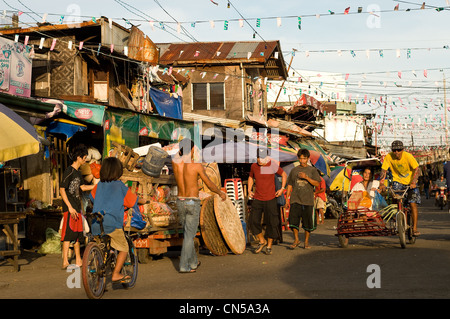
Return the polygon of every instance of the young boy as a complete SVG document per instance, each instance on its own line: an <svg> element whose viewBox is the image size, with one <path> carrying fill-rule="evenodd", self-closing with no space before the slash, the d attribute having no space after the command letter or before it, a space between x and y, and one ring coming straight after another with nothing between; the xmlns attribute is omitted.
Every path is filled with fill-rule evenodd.
<svg viewBox="0 0 450 319"><path fill-rule="evenodd" d="M308 165L308 161L310 157L309 151L305 149L300 149L297 154L300 165L292 169L287 180L286 209L289 209L289 226L292 230L294 235L294 242L290 247L290 249L295 249L300 243L298 235L299 231L300 221L302 222L302 227L305 231L305 239L304 248L307 249L311 248L309 242L310 233L317 228L317 221L314 212L314 187L318 187L320 184L320 176L316 168Z"/></svg>
<svg viewBox="0 0 450 319"><path fill-rule="evenodd" d="M93 187L93 185L83 185L83 178L79 169L82 164L84 164L88 153L87 147L81 144L73 148L68 157L72 160L72 164L65 171L60 186L60 193L63 200L63 223L62 227L61 240L63 243L62 249L63 261L62 269L66 269L69 264L68 258L68 254L70 243L74 241L74 248L77 266L82 266L82 261L80 251L80 241L83 240L83 225L81 211L81 191L90 191Z"/></svg>

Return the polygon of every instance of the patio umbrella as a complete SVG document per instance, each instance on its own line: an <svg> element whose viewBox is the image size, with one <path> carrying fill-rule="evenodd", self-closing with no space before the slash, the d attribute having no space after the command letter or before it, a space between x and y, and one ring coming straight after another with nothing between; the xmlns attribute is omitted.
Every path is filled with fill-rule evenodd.
<svg viewBox="0 0 450 319"><path fill-rule="evenodd" d="M328 176L330 175L330 169L326 159L320 152L312 150L309 150L310 154L310 160L312 165L313 165L325 175Z"/></svg>
<svg viewBox="0 0 450 319"><path fill-rule="evenodd" d="M345 171L345 166L337 166L335 169L331 170L330 174L329 176L325 176L323 177L326 183L327 189L328 187L331 191L338 190L343 190L343 188L347 191L350 183L351 173L351 169L349 168L348 167Z"/></svg>
<svg viewBox="0 0 450 319"><path fill-rule="evenodd" d="M33 126L7 107L0 103L0 161L2 162L38 153L40 149L40 144L38 134Z"/></svg>

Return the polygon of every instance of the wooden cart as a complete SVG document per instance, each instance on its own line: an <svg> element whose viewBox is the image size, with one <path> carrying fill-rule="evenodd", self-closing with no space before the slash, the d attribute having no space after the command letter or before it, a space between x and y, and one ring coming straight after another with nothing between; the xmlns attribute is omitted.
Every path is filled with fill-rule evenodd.
<svg viewBox="0 0 450 319"><path fill-rule="evenodd" d="M152 256L158 256L167 252L169 247L181 247L183 240L183 231L181 225L177 222L171 223L165 227L155 224L153 220L149 217L150 224L144 229L140 230L130 226L125 226L125 231L129 231L134 241L140 263L148 263ZM154 190L160 185L176 185L175 179L173 175L161 175L157 178L151 177L145 174L141 171L135 172L131 172L124 168L124 172L121 178L123 182L130 186L133 192L146 201L151 199L154 194ZM144 204L144 215L149 216L148 206ZM196 238L196 245L199 246L199 240Z"/></svg>

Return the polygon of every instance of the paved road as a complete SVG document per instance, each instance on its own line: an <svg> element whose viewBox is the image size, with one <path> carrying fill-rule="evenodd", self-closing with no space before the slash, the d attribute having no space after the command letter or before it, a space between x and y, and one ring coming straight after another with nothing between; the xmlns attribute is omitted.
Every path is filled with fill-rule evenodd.
<svg viewBox="0 0 450 319"><path fill-rule="evenodd" d="M163 258L139 265L139 275L136 287L130 290L109 286L104 299L228 299L339 299L358 298L371 299L422 298L450 298L450 214L433 207L433 200L425 200L421 208L419 227L422 235L414 245L408 245L406 249L401 249L397 237L370 237L351 239L347 249L340 248L335 233L336 220L329 219L311 235L312 250L298 248L293 251L286 249L293 239L289 231L284 233L284 242L274 247L272 255L253 254L249 248L241 255L213 256L202 250L200 257L202 264L197 273L189 274L181 274L177 272L179 251L168 252ZM0 261L0 299L26 299L30 298L43 299L86 299L84 288L67 288L67 279L70 274L60 269L61 260L59 255L49 255L43 256L26 251L20 260L21 268L20 272L14 273L11 266ZM380 288L368 288L367 281L372 272L368 272L368 265L379 265Z"/></svg>

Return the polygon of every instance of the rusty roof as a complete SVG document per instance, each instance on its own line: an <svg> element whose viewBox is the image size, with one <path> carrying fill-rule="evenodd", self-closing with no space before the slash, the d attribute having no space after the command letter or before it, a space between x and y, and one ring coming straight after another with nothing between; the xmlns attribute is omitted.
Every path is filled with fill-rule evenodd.
<svg viewBox="0 0 450 319"><path fill-rule="evenodd" d="M203 42L181 43L160 43L156 44L160 50L160 64L169 65L177 67L206 64L211 65L228 64L257 64L262 65L268 69L277 69L276 75L287 79L287 72L279 41L241 41L237 42ZM276 78L275 74L269 74L270 77ZM274 57L276 52L278 52L278 58Z"/></svg>

